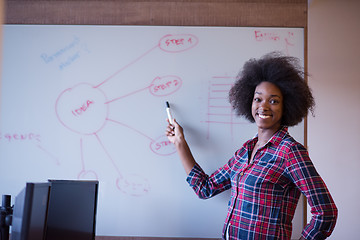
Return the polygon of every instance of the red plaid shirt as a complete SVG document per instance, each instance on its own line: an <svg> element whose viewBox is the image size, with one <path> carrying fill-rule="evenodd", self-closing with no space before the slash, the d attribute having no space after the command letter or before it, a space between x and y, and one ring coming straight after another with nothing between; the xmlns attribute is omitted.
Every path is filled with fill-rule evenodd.
<svg viewBox="0 0 360 240"><path fill-rule="evenodd" d="M225 238L225 232L228 228L229 240L240 239L246 240L277 239L291 239L292 221L301 192L306 196L311 207L312 219L302 232L302 236L308 239L325 239L333 231L337 217L337 208L324 182L317 172L304 146L297 142L289 135L287 127L283 127L268 141L266 145L258 150L252 163L247 162L257 141L257 137L246 142L225 165L209 176L197 165L193 168L188 177L187 181L199 197L204 199L209 198L231 188L231 197L229 202L228 211L223 230L223 238Z"/></svg>

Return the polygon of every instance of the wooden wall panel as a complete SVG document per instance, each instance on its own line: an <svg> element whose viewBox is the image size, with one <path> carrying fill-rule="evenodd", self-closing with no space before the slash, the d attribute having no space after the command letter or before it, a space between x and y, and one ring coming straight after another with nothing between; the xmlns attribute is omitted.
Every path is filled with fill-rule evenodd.
<svg viewBox="0 0 360 240"><path fill-rule="evenodd" d="M161 25L184 26L263 26L286 27L305 27L307 23L307 0L271 0L256 1L224 0L186 0L181 1L149 0L138 1L124 0L74 0L70 1L54 0L47 1L31 0L8 0L6 3L6 14L5 23L10 24L59 24L102 25Z"/></svg>

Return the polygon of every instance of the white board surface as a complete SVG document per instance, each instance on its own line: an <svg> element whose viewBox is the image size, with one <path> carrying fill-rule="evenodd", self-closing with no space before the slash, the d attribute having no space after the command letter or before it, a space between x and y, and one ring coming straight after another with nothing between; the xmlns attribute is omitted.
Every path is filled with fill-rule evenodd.
<svg viewBox="0 0 360 240"><path fill-rule="evenodd" d="M118 26L4 25L4 38L1 95L1 123L0 128L1 194L16 195L28 181L46 181L50 179L96 179L100 180L96 235L114 236L205 237L220 237L227 210L228 192L207 200L199 200L185 181L186 176L174 148L165 138L166 119L165 102L169 101L174 116L184 128L186 136L197 162L210 174L225 163L244 142L256 134L256 126L234 116L227 99L228 91L245 61L275 50L297 57L304 61L304 29L292 28L171 27ZM303 142L303 124L289 130L298 141Z"/></svg>

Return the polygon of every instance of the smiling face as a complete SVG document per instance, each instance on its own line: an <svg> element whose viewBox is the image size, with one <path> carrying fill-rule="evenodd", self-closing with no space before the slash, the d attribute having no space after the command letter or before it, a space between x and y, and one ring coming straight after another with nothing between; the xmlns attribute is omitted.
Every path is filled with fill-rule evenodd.
<svg viewBox="0 0 360 240"><path fill-rule="evenodd" d="M279 88L275 85L269 82L262 82L256 87L252 104L252 115L257 125L259 130L264 130L271 131L274 133L280 128L283 111L283 96Z"/></svg>

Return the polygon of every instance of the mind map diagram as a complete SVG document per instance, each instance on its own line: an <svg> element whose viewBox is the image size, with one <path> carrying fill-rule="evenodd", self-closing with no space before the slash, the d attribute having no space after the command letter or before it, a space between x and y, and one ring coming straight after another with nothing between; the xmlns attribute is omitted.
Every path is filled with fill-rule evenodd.
<svg viewBox="0 0 360 240"><path fill-rule="evenodd" d="M110 80L124 70L134 64L154 50L159 49L166 52L175 54L184 51L188 51L197 45L199 41L195 35L189 34L181 34L173 35L169 34L164 36L159 40L158 44L131 62L97 85L92 85L85 82L77 84L61 92L56 101L55 108L56 114L58 119L64 127L80 135L91 136L95 137L107 156L117 174L116 185L119 190L126 194L134 196L140 196L148 193L150 189L149 183L146 178L137 175L127 176L121 171L121 165L116 162L104 145L98 134L108 122L118 124L128 128L140 135L150 140L149 147L153 153L164 156L172 154L175 152L173 145L167 139L165 135L153 138L149 136L132 126L125 124L118 120L109 118L109 105L124 98L141 92L147 90L155 97L169 96L179 90L182 85L182 77L174 75L155 76L150 83L143 88L119 97L112 99L108 99L106 93L102 91L101 86ZM90 178L98 178L97 174L95 170L87 169L85 160L81 154L82 168L78 175L79 179ZM83 147L82 141L81 144L81 153Z"/></svg>
<svg viewBox="0 0 360 240"><path fill-rule="evenodd" d="M66 88L59 92L54 105L56 117L61 126L79 136L80 142L80 157L81 167L77 174L77 179L99 179L98 172L88 165L84 152L86 145L84 138L89 137L95 140L105 154L107 164L111 165L116 177L114 181L118 190L125 194L133 196L142 196L148 194L151 190L149 182L146 177L135 174L128 174L123 170L122 166L111 153L99 133L104 130L105 126L110 123L126 128L149 142L148 147L153 154L160 156L168 156L175 153L175 149L165 135L157 136L151 136L133 125L124 122L111 116L109 106L131 96L136 96L147 91L150 97L156 98L169 96L181 90L183 83L183 78L177 74L166 74L159 76L149 77L149 81L143 86L116 97L109 98L109 94L102 88L105 83L110 83L123 71L132 67L155 51L160 51L175 55L183 52L190 51L199 45L199 37L193 34L168 34L162 36L156 44L122 67L114 71L112 75L96 84L85 82L77 83ZM232 76L217 75L208 80L207 110L205 119L199 122L207 125L207 139L210 139L211 127L220 124L230 126L231 138L234 138L232 127L244 123L237 120L227 100L227 93L236 78ZM294 34L291 30L284 35L272 30L258 29L252 32L252 40L258 44L265 44L269 42L280 43L282 50L287 54L296 47L293 41ZM19 141L33 141L39 149L49 156L58 167L61 161L49 150L41 144L41 135L35 132L23 133L0 131L0 141L12 143ZM66 69L81 56L76 53L58 66L60 70ZM80 39L75 36L73 42L57 53L59 54L80 44ZM51 55L42 54L41 57L46 64L56 60L57 54Z"/></svg>

